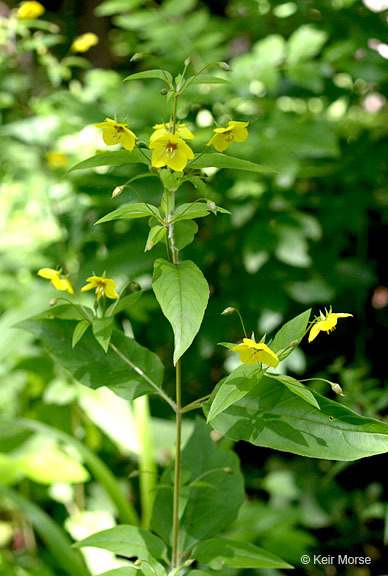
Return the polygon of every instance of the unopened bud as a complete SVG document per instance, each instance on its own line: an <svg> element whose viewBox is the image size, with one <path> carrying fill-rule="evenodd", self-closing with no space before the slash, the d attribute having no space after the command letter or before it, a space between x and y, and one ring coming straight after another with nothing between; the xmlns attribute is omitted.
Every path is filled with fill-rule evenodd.
<svg viewBox="0 0 388 576"><path fill-rule="evenodd" d="M224 469L223 467L223 471L228 474L232 474L233 473L233 469L229 467L225 467Z"/></svg>
<svg viewBox="0 0 388 576"><path fill-rule="evenodd" d="M160 94L163 95L164 95L168 94L169 90L166 88L164 88L160 90Z"/></svg>
<svg viewBox="0 0 388 576"><path fill-rule="evenodd" d="M231 67L225 62L218 62L219 67L224 70L227 71L231 71Z"/></svg>
<svg viewBox="0 0 388 576"><path fill-rule="evenodd" d="M186 58L184 61L184 65L187 67L190 63L191 60L190 57Z"/></svg>
<svg viewBox="0 0 388 576"><path fill-rule="evenodd" d="M344 396L343 391L341 387L338 383L332 383L331 385L332 389L337 395Z"/></svg>
<svg viewBox="0 0 388 576"><path fill-rule="evenodd" d="M97 313L98 309L98 302L99 301L95 300L93 307L96 313Z"/></svg>
<svg viewBox="0 0 388 576"><path fill-rule="evenodd" d="M139 558L135 561L134 566L140 566L142 564L142 560Z"/></svg>
<svg viewBox="0 0 388 576"><path fill-rule="evenodd" d="M138 61L142 59L144 54L139 52L137 52L130 58L130 62L134 62Z"/></svg>
<svg viewBox="0 0 388 576"><path fill-rule="evenodd" d="M51 307L55 306L57 304L57 300L58 299L54 298L50 300L49 305Z"/></svg>
<svg viewBox="0 0 388 576"><path fill-rule="evenodd" d="M224 311L220 314L223 315L230 315L234 313L235 312L235 308L232 307L228 307L224 309Z"/></svg>
<svg viewBox="0 0 388 576"><path fill-rule="evenodd" d="M193 564L195 560L193 559L189 559L185 561L183 565L184 567L188 567L192 565Z"/></svg>
<svg viewBox="0 0 388 576"><path fill-rule="evenodd" d="M299 345L299 340L295 340L291 342L289 346L291 347L295 347Z"/></svg>
<svg viewBox="0 0 388 576"><path fill-rule="evenodd" d="M131 284L133 292L136 292L141 290L141 288L140 284L136 282L132 282Z"/></svg>
<svg viewBox="0 0 388 576"><path fill-rule="evenodd" d="M128 476L129 479L135 478L139 476L139 471L137 470L135 470L131 472Z"/></svg>
<svg viewBox="0 0 388 576"><path fill-rule="evenodd" d="M216 204L212 201L207 201L208 208L216 215L217 215L217 208Z"/></svg>
<svg viewBox="0 0 388 576"><path fill-rule="evenodd" d="M112 195L112 199L118 197L123 191L125 186L123 185L121 186L117 186L113 191Z"/></svg>

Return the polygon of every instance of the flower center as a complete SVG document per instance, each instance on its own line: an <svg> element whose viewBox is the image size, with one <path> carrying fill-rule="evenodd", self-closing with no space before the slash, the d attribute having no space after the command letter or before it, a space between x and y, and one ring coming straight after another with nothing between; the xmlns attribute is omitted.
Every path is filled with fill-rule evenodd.
<svg viewBox="0 0 388 576"><path fill-rule="evenodd" d="M174 157L178 147L177 144L169 141L166 145L165 148L166 155L172 158Z"/></svg>
<svg viewBox="0 0 388 576"><path fill-rule="evenodd" d="M234 137L233 133L229 130L223 134L226 141L229 142L233 141Z"/></svg>

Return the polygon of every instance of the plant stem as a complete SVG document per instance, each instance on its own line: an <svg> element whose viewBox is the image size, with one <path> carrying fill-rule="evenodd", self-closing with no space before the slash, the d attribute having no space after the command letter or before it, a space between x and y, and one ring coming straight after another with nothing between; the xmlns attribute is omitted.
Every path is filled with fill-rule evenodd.
<svg viewBox="0 0 388 576"><path fill-rule="evenodd" d="M179 359L176 365L176 403L177 407L176 414L176 455L175 462L174 485L173 514L173 530L172 553L172 567L178 566L180 561L179 556L179 499L181 476L181 426L182 422L181 405L181 362Z"/></svg>

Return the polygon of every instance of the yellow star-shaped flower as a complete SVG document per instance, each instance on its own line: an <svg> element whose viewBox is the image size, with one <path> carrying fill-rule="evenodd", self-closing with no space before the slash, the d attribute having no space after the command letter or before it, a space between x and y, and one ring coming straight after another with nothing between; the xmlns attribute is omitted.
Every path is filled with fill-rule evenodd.
<svg viewBox="0 0 388 576"><path fill-rule="evenodd" d="M235 346L231 351L239 352L240 360L245 364L254 365L252 364L262 363L275 368L279 363L279 358L265 343L256 343L253 339L244 338L242 343Z"/></svg>
<svg viewBox="0 0 388 576"><path fill-rule="evenodd" d="M71 46L71 50L74 52L78 52L83 53L88 51L92 47L99 43L99 37L95 34L90 32L79 36L75 38Z"/></svg>
<svg viewBox="0 0 388 576"><path fill-rule="evenodd" d="M153 151L151 161L153 167L159 168L166 166L175 171L182 171L186 166L189 159L194 159L194 154L190 147L179 137L178 135L167 133L150 142L150 147Z"/></svg>
<svg viewBox="0 0 388 576"><path fill-rule="evenodd" d="M227 128L218 128L214 129L214 135L208 143L208 146L213 145L217 151L222 152L233 142L238 142L236 143L244 142L248 137L248 132L246 128L250 122L229 121Z"/></svg>
<svg viewBox="0 0 388 576"><path fill-rule="evenodd" d="M168 134L172 133L172 123L165 124L157 124L153 126L154 131L150 138L150 143L162 136L168 135ZM185 140L189 140L194 139L193 133L188 129L186 124L177 124L175 128L175 134L179 137Z"/></svg>
<svg viewBox="0 0 388 576"><path fill-rule="evenodd" d="M338 318L352 317L352 314L344 313L332 313L331 306L328 313L326 309L324 315L321 311L319 317L316 317L309 334L308 341L311 342L316 338L320 331L324 331L328 333L334 330L337 324Z"/></svg>
<svg viewBox="0 0 388 576"><path fill-rule="evenodd" d="M89 283L82 288L81 287L81 292L88 291L95 288L98 301L102 297L106 297L110 299L118 299L119 296L115 290L116 284L113 280L108 278L95 276L91 276L85 280Z"/></svg>
<svg viewBox="0 0 388 576"><path fill-rule="evenodd" d="M103 122L95 125L98 128L103 128L103 139L105 143L109 146L115 145L119 143L127 150L132 151L135 145L136 135L128 128L126 123L119 123L112 119L106 118L107 119Z"/></svg>
<svg viewBox="0 0 388 576"><path fill-rule="evenodd" d="M45 11L44 6L40 2L36 1L26 1L21 3L17 11L17 15L18 19L25 20L23 19L30 20L35 19L40 17Z"/></svg>
<svg viewBox="0 0 388 576"><path fill-rule="evenodd" d="M49 268L44 268L39 270L37 274L42 278L49 279L54 286L57 290L66 291L70 294L74 294L74 290L69 279L61 275L61 270L56 270Z"/></svg>

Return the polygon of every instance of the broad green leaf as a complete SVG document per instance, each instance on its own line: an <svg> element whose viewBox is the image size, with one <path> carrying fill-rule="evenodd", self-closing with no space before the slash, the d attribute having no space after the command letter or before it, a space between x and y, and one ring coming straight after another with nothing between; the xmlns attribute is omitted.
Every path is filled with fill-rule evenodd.
<svg viewBox="0 0 388 576"><path fill-rule="evenodd" d="M165 238L166 234L166 230L167 230L165 226L156 225L151 228L147 239L145 250L145 252L150 250L158 243Z"/></svg>
<svg viewBox="0 0 388 576"><path fill-rule="evenodd" d="M108 351L109 345L111 339L113 328L114 319L111 317L107 317L105 318L100 318L94 319L92 325L94 337L101 346L106 353Z"/></svg>
<svg viewBox="0 0 388 576"><path fill-rule="evenodd" d="M208 415L208 422L214 418L233 404L242 398L254 388L264 375L264 371L257 365L240 365L227 377L220 382L219 384Z"/></svg>
<svg viewBox="0 0 388 576"><path fill-rule="evenodd" d="M141 163L146 164L150 163L139 150L136 149L131 152L124 150L102 152L82 161L71 168L69 172L86 169L94 168L102 166L120 166L126 164ZM147 157L147 151L143 150L144 153Z"/></svg>
<svg viewBox="0 0 388 576"><path fill-rule="evenodd" d="M166 544L157 536L143 529L129 525L120 525L113 528L98 532L73 545L78 548L87 547L94 547L103 549L129 558L134 557L147 560L150 555L158 559L165 559L167 552Z"/></svg>
<svg viewBox="0 0 388 576"><path fill-rule="evenodd" d="M140 345L134 340L115 330L113 332L111 341L133 366L132 368L110 348L106 355L90 331L86 333L75 349L71 345L75 322L53 319L30 319L18 325L31 332L41 340L53 358L77 380L83 384L93 389L103 386L107 386L119 396L127 400L131 400L144 394L150 394L154 392L154 388L142 377L142 373L153 381L156 385L160 386L163 378L163 365L157 356L146 348Z"/></svg>
<svg viewBox="0 0 388 576"><path fill-rule="evenodd" d="M328 36L327 32L323 30L319 30L308 24L301 26L292 33L288 41L288 47L287 62L291 64L311 59L318 54L327 40Z"/></svg>
<svg viewBox="0 0 388 576"><path fill-rule="evenodd" d="M282 326L278 332L277 332L271 345L273 351L278 354L289 347L295 342L295 346L299 344L306 331L311 313L311 309L308 309L291 320ZM281 354L281 359L283 359L291 353L293 348L292 348L285 354Z"/></svg>
<svg viewBox="0 0 388 576"><path fill-rule="evenodd" d="M139 576L139 571L138 567L134 568L133 568L129 566L124 566L122 567L116 568L102 573L98 575L101 576Z"/></svg>
<svg viewBox="0 0 388 576"><path fill-rule="evenodd" d="M141 203L132 203L130 204L126 204L115 210L109 213L105 216L97 221L96 224L100 224L105 222L122 219L131 219L140 218L159 215L158 209L154 206L149 204Z"/></svg>
<svg viewBox="0 0 388 576"><path fill-rule="evenodd" d="M204 168L208 167L225 168L237 170L242 170L259 173L264 172L276 173L276 171L274 170L249 161L219 153L207 153L197 157L188 165L188 169L192 165L196 168Z"/></svg>
<svg viewBox="0 0 388 576"><path fill-rule="evenodd" d="M95 8L94 12L98 17L106 16L110 16L118 13L125 12L132 10L136 8L142 4L143 0L106 0Z"/></svg>
<svg viewBox="0 0 388 576"><path fill-rule="evenodd" d="M310 404L314 406L320 410L320 407L315 397L312 393L304 384L292 377L287 375L273 374L269 373L267 376L276 380L280 382L286 386L291 392L297 395Z"/></svg>
<svg viewBox="0 0 388 576"><path fill-rule="evenodd" d="M216 448L210 436L210 427L201 419L197 417L193 433L182 452L182 482L180 508L181 521L180 536L180 549L184 551L188 550L199 541L213 536L229 527L236 517L239 509L244 499L244 481L240 470L237 456L231 451L227 451ZM159 489L156 495L151 526L167 543L171 543L172 529L174 466L172 462L164 472L161 479Z"/></svg>
<svg viewBox="0 0 388 576"><path fill-rule="evenodd" d="M73 332L72 343L72 348L74 348L81 339L84 334L90 325L90 322L86 320L81 320L81 321L77 323L75 327Z"/></svg>
<svg viewBox="0 0 388 576"><path fill-rule="evenodd" d="M187 83L188 85L209 84L228 84L232 83L228 80L217 76L205 75L201 75L196 78L194 77L188 78Z"/></svg>
<svg viewBox="0 0 388 576"><path fill-rule="evenodd" d="M82 558L79 553L71 548L71 542L68 536L58 524L43 510L31 501L21 495L18 492L0 485L0 496L3 501L9 500L14 503L32 526L55 558L61 568L71 576L89 576L89 572L86 568Z"/></svg>
<svg viewBox="0 0 388 576"><path fill-rule="evenodd" d="M186 203L176 208L173 221L176 222L184 220L190 220L194 218L204 217L208 215L213 212L212 208L206 203L196 202L191 203ZM231 213L227 210L218 206L216 208L217 212L229 214Z"/></svg>
<svg viewBox="0 0 388 576"><path fill-rule="evenodd" d="M216 345L222 346L230 350L232 350L236 345L236 343L222 342L220 342Z"/></svg>
<svg viewBox="0 0 388 576"><path fill-rule="evenodd" d="M143 293L140 289L139 291L127 295L117 300L107 308L106 313L109 316L117 314L122 311L135 305L141 297Z"/></svg>
<svg viewBox="0 0 388 576"><path fill-rule="evenodd" d="M171 74L167 71L160 69L152 69L154 70L149 70L137 73L128 76L123 80L126 81L144 79L159 79L165 81L171 88L173 78Z"/></svg>
<svg viewBox="0 0 388 576"><path fill-rule="evenodd" d="M72 304L59 304L53 306L37 315L37 317L48 318L57 318L69 320L80 320L85 318L81 311L79 306ZM89 308L85 309L92 314L92 312Z"/></svg>
<svg viewBox="0 0 388 576"><path fill-rule="evenodd" d="M154 264L153 285L154 292L164 314L172 326L175 338L174 365L190 346L200 327L207 306L209 295L208 285L200 269L192 261L186 261L175 265L163 259L157 259Z"/></svg>
<svg viewBox="0 0 388 576"><path fill-rule="evenodd" d="M224 538L216 538L200 542L194 549L192 555L196 560L214 570L220 570L225 567L246 568L292 568L292 566L275 555L250 543L240 542L231 540Z"/></svg>
<svg viewBox="0 0 388 576"><path fill-rule="evenodd" d="M194 239L195 235L198 231L198 227L197 223L192 220L186 220L175 223L174 228L175 242L178 249L180 250L190 244Z"/></svg>
<svg viewBox="0 0 388 576"><path fill-rule="evenodd" d="M234 441L244 440L256 445L316 458L346 461L388 452L388 424L360 416L342 405L312 392L319 404L320 410L312 406L294 394L281 383L264 376L257 386L247 395L211 421L212 427ZM205 405L205 413L209 409Z"/></svg>

